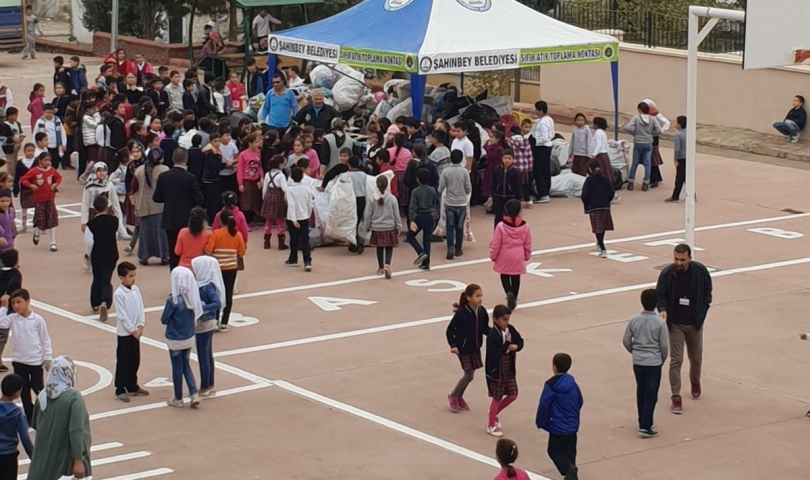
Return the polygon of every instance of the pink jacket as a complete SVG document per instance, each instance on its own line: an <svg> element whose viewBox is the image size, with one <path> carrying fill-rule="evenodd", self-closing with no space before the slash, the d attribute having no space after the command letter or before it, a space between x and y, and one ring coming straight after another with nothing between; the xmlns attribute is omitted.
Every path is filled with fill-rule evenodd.
<svg viewBox="0 0 810 480"><path fill-rule="evenodd" d="M234 215L237 231L241 233L245 244L249 243L248 242L248 232L249 230L245 215L237 206L233 206L232 211ZM221 211L226 209L223 208L220 212L217 212L212 225L212 229L215 230L221 228L221 223L219 217Z"/></svg>
<svg viewBox="0 0 810 480"><path fill-rule="evenodd" d="M501 470L498 476L496 476L494 480L529 480L530 477L528 475L525 471L517 467L513 467L516 476L510 478L506 469Z"/></svg>
<svg viewBox="0 0 810 480"><path fill-rule="evenodd" d="M394 164L392 169L396 172L404 172L407 168L408 164L413 157L411 151L404 147L401 148L397 156L397 147L389 147L388 151L390 156L390 162Z"/></svg>
<svg viewBox="0 0 810 480"><path fill-rule="evenodd" d="M30 113L30 119L31 131L35 133L35 127L36 123L43 115L43 111L44 103L43 98L39 96L35 96L34 99L29 102L28 109ZM32 133L33 138L34 133Z"/></svg>
<svg viewBox="0 0 810 480"><path fill-rule="evenodd" d="M526 273L526 262L531 258L532 246L532 240L531 231L527 223L519 217L515 219L506 218L496 226L490 246L490 258L494 263L493 270L499 274L510 275L521 275Z"/></svg>

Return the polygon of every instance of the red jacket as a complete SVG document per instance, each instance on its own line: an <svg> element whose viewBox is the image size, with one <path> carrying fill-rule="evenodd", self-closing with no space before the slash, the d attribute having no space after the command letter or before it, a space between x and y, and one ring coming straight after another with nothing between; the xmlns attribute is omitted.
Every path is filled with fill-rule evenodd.
<svg viewBox="0 0 810 480"><path fill-rule="evenodd" d="M62 177L55 168L51 167L45 170L40 167L33 167L21 179L22 185L27 188L38 187L34 192L34 198L36 203L42 203L55 200L54 186L58 186L62 181Z"/></svg>

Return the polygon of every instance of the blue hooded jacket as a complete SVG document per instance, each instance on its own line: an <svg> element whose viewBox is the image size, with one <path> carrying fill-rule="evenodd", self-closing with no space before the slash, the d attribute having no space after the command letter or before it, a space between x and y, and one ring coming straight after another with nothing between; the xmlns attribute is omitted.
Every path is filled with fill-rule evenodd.
<svg viewBox="0 0 810 480"><path fill-rule="evenodd" d="M21 440L26 453L30 458L33 453L33 445L28 433L28 424L22 411L18 406L11 402L0 402L0 455L4 455L15 454L18 450L18 446Z"/></svg>
<svg viewBox="0 0 810 480"><path fill-rule="evenodd" d="M543 429L554 435L572 435L578 432L580 421L580 411L584 403L581 392L573 376L567 373L563 373L554 376L545 383L538 407L536 418L536 425L538 429Z"/></svg>

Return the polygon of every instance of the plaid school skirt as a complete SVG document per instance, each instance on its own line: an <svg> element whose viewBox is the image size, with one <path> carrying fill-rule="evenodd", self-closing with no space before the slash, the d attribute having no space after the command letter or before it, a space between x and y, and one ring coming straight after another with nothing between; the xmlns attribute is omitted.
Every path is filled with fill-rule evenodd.
<svg viewBox="0 0 810 480"><path fill-rule="evenodd" d="M494 380L487 377L487 385L489 398L500 399L506 396L518 396L518 388L516 379L511 372L511 354L506 354L501 356L500 367L500 380Z"/></svg>
<svg viewBox="0 0 810 480"><path fill-rule="evenodd" d="M244 188L244 192L239 192L239 206L242 211L258 213L262 212L262 193L257 181L246 180L243 184Z"/></svg>
<svg viewBox="0 0 810 480"><path fill-rule="evenodd" d="M261 211L261 216L266 219L286 219L287 211L287 206L284 197L284 192L279 188L273 187L269 187L263 200Z"/></svg>
<svg viewBox="0 0 810 480"><path fill-rule="evenodd" d="M407 207L409 199L409 190L405 184L405 170L400 172L394 172L395 176L394 181L396 182L397 190L397 195L398 203L400 207Z"/></svg>
<svg viewBox="0 0 810 480"><path fill-rule="evenodd" d="M36 204L34 197L34 193L31 189L21 187L20 192L20 200L21 208L26 209L31 208L35 208Z"/></svg>
<svg viewBox="0 0 810 480"><path fill-rule="evenodd" d="M589 213L590 221L592 229L592 233L597 234L602 234L606 231L614 231L614 226L612 216L609 209L607 209L594 211Z"/></svg>
<svg viewBox="0 0 810 480"><path fill-rule="evenodd" d="M34 227L42 231L57 227L59 223L58 214L54 200L49 202L36 203L33 221Z"/></svg>
<svg viewBox="0 0 810 480"><path fill-rule="evenodd" d="M481 354L480 350L473 353L463 354L458 355L458 356L463 371L475 370L483 368L483 363Z"/></svg>
<svg viewBox="0 0 810 480"><path fill-rule="evenodd" d="M530 169L525 171L519 171L521 177L521 181L523 186L529 185L530 186L532 184L533 180L533 173Z"/></svg>
<svg viewBox="0 0 810 480"><path fill-rule="evenodd" d="M399 233L397 229L393 229L388 231L372 231L369 243L370 245L378 247L393 247L398 246L399 242L398 241Z"/></svg>
<svg viewBox="0 0 810 480"><path fill-rule="evenodd" d="M124 215L125 225L130 225L134 227L140 225L140 219L135 213L135 207L128 199L120 204L122 209L122 214Z"/></svg>
<svg viewBox="0 0 810 480"><path fill-rule="evenodd" d="M588 176L588 165L591 158L584 156L574 156L571 169L573 173L583 176Z"/></svg>
<svg viewBox="0 0 810 480"><path fill-rule="evenodd" d="M653 147L653 148L651 156L651 166L659 166L664 164L660 151L659 147L657 145Z"/></svg>
<svg viewBox="0 0 810 480"><path fill-rule="evenodd" d="M100 149L98 145L91 145L86 147L87 157L87 163L88 165L97 161L100 155L99 151Z"/></svg>
<svg viewBox="0 0 810 480"><path fill-rule="evenodd" d="M111 163L110 160L114 157L114 153L113 149L105 147L98 147L97 161L104 162L109 167Z"/></svg>

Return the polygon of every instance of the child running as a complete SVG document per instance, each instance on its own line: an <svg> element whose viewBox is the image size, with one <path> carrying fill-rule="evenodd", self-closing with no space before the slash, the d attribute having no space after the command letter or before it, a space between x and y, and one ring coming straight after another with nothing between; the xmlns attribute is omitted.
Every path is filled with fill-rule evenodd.
<svg viewBox="0 0 810 480"><path fill-rule="evenodd" d="M29 425L20 408L15 404L15 400L20 399L23 381L19 375L12 374L4 377L0 386L2 393L0 400L0 479L17 479L18 469L18 447L20 442L29 458L33 457L33 444L28 433Z"/></svg>
<svg viewBox="0 0 810 480"><path fill-rule="evenodd" d="M483 296L481 287L475 284L469 284L461 294L459 302L453 305L454 314L446 330L446 335L451 354L456 355L460 362L464 374L453 390L447 397L450 409L454 414L463 411L469 411L469 406L463 398L465 391L474 378L474 371L483 367L481 349L484 343L484 339L489 332L489 316L486 309L482 306Z"/></svg>
<svg viewBox="0 0 810 480"><path fill-rule="evenodd" d="M518 388L516 380L516 353L524 348L524 341L515 327L510 324L511 309L503 305L497 305L493 312L493 320L494 326L487 335L487 346L485 368L489 396L492 400L489 409L487 433L496 437L503 437L499 416L502 411L517 399L518 393Z"/></svg>
<svg viewBox="0 0 810 480"><path fill-rule="evenodd" d="M183 408L183 379L185 379L189 392L191 408L196 408L200 402L195 380L189 361L191 350L195 342L195 330L197 321L203 314L203 309L199 294L197 283L191 270L179 266L171 271L171 293L166 301L161 318L161 323L166 326L165 335L170 355L172 370L172 380L174 388L174 398L166 402L170 407Z"/></svg>
<svg viewBox="0 0 810 480"><path fill-rule="evenodd" d="M55 197L58 187L63 179L56 169L51 166L52 156L46 152L39 156L33 166L21 180L21 185L34 191L35 206L33 243L38 246L40 239L40 235L47 230L50 235L50 252L57 252L56 231L59 221L55 203Z"/></svg>
<svg viewBox="0 0 810 480"><path fill-rule="evenodd" d="M130 402L130 396L146 396L150 393L139 386L137 376L140 364L140 339L143 333L145 325L145 312L142 298L139 288L135 285L137 274L137 267L129 262L121 262L117 268L117 274L122 284L116 289L114 296L114 303L117 315L117 340L115 382L115 399L125 404Z"/></svg>
<svg viewBox="0 0 810 480"><path fill-rule="evenodd" d="M418 187L413 190L409 204L409 217L410 227L406 239L418 256L413 263L423 270L430 270L431 239L434 228L440 202L436 190L429 185L430 177L430 171L423 169L417 172ZM422 231L422 245L416 239L416 235Z"/></svg>
<svg viewBox="0 0 810 480"><path fill-rule="evenodd" d="M204 398L213 396L217 393L214 388L214 376L215 368L212 343L214 331L218 330L217 321L222 304L222 299L226 298L224 283L218 262L211 256L201 256L192 260L193 272L196 278L203 310L203 314L199 318L196 325L196 344L200 374L200 388L199 395Z"/></svg>
<svg viewBox="0 0 810 480"><path fill-rule="evenodd" d="M584 182L581 197L585 213L589 215L592 231L595 235L600 258L607 258L608 254L604 242L605 232L615 230L611 213L611 204L615 193L611 181L603 173L597 159L591 159L588 167L589 175Z"/></svg>
<svg viewBox="0 0 810 480"><path fill-rule="evenodd" d="M558 353L553 358L552 365L554 375L545 383L538 407L536 418L536 425L538 429L546 430L549 434L547 453L565 480L578 480L578 469L576 465L577 445L577 434L580 423L580 412L583 405L583 399L580 389L572 375L568 374L572 363L570 355L563 353Z"/></svg>
<svg viewBox="0 0 810 480"><path fill-rule="evenodd" d="M494 480L530 480L527 472L519 468L513 466L518 457L518 448L514 441L507 439L499 439L496 445L496 457L502 469L500 473L496 476Z"/></svg>
<svg viewBox="0 0 810 480"><path fill-rule="evenodd" d="M496 226L490 246L490 258L494 263L493 270L500 274L501 282L506 295L507 303L511 310L517 306L522 275L526 273L526 263L532 256L532 237L531 230L526 222L520 217L521 203L518 199L510 199L504 207L505 213L504 220Z"/></svg>
<svg viewBox="0 0 810 480"><path fill-rule="evenodd" d="M376 184L380 198L366 205L363 221L363 232L371 232L370 245L375 246L378 264L377 275L384 275L386 279L390 279L392 275L391 265L394 247L398 246L398 237L402 222L397 198L389 193L389 178L383 175L376 177Z"/></svg>

